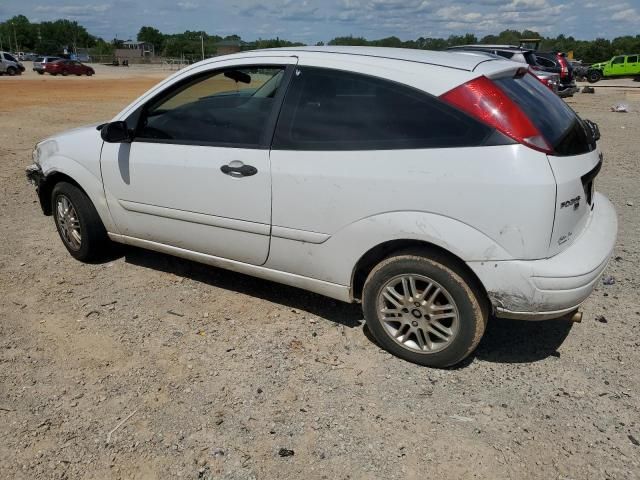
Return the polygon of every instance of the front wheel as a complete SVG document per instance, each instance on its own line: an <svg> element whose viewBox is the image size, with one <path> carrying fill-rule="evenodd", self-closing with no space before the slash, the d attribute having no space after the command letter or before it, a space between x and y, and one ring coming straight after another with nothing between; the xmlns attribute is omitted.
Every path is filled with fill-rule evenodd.
<svg viewBox="0 0 640 480"><path fill-rule="evenodd" d="M457 364L473 352L483 335L488 315L481 295L472 281L445 260L432 258L409 252L388 258L375 267L366 280L363 293L363 308L366 321L370 331L383 348L402 359L425 366L443 368Z"/></svg>
<svg viewBox="0 0 640 480"><path fill-rule="evenodd" d="M595 83L599 81L602 77L602 73L598 70L590 70L587 75L587 79L589 83Z"/></svg>
<svg viewBox="0 0 640 480"><path fill-rule="evenodd" d="M53 214L56 227L65 247L74 258L85 262L98 259L106 253L109 241L105 228L92 202L84 192L74 185L66 182L60 182L55 185L52 192L52 198Z"/></svg>
<svg viewBox="0 0 640 480"><path fill-rule="evenodd" d="M17 72L17 70L13 67L8 67L6 73L10 76L15 76Z"/></svg>
<svg viewBox="0 0 640 480"><path fill-rule="evenodd" d="M61 72L62 76L66 76L68 75L68 71L64 70Z"/></svg>

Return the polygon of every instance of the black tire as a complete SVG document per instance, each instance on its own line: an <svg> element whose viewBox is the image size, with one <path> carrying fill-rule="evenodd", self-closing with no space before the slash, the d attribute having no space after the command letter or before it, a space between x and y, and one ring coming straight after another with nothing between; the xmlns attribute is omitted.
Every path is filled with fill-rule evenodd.
<svg viewBox="0 0 640 480"><path fill-rule="evenodd" d="M487 303L476 284L444 257L434 255L431 259L418 252L407 252L398 254L384 260L373 269L365 282L362 301L364 314L369 330L382 347L395 356L420 365L439 368L450 367L460 362L473 352L483 336L488 317ZM430 297L437 287L443 289L435 295L448 295L448 304L453 306L452 311L457 313L457 320L452 320L448 327L452 333L448 342L441 343L431 351L418 350L418 333L401 335L404 345L398 340L394 336L388 329L396 317L387 317L384 322L379 311L385 301L379 297L387 284L405 275L413 275L417 286L426 279L433 282L432 289L423 291L424 298ZM433 321L431 316L415 317L420 310L410 305L411 310L405 308L406 314L398 314L411 323L405 326L410 329L412 325L417 328L420 321L427 322L419 325L429 325ZM421 330L420 343L437 345L440 337L432 335L433 328L424 333L425 329ZM407 341L413 342L414 348L410 347ZM398 327L396 334L400 332L403 327Z"/></svg>
<svg viewBox="0 0 640 480"><path fill-rule="evenodd" d="M62 76L66 76L68 75L68 71L66 70L64 70L61 72Z"/></svg>
<svg viewBox="0 0 640 480"><path fill-rule="evenodd" d="M105 228L93 204L86 194L75 185L65 182L59 182L54 186L51 197L54 221L62 242L72 256L78 260L85 262L97 260L108 253L109 241ZM58 202L64 199L69 201L75 212L75 219L79 225L80 245L73 245L73 242L66 238L63 225L65 220L61 221L58 206Z"/></svg>
<svg viewBox="0 0 640 480"><path fill-rule="evenodd" d="M89 71L85 74L90 77L91 76L93 75L93 72Z"/></svg>
<svg viewBox="0 0 640 480"><path fill-rule="evenodd" d="M590 70L587 75L587 79L589 83L595 83L602 79L602 74L603 73L598 70Z"/></svg>
<svg viewBox="0 0 640 480"><path fill-rule="evenodd" d="M17 70L13 67L8 67L6 71L9 76L15 76L17 74Z"/></svg>
<svg viewBox="0 0 640 480"><path fill-rule="evenodd" d="M40 75L44 75L45 72L43 71L37 70L37 73Z"/></svg>
<svg viewBox="0 0 640 480"><path fill-rule="evenodd" d="M59 74L52 72L51 74L52 76L56 76Z"/></svg>

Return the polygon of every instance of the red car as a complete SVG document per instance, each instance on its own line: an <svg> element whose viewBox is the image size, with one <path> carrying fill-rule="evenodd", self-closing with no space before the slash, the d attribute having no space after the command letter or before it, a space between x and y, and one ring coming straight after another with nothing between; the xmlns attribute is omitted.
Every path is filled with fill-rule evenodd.
<svg viewBox="0 0 640 480"><path fill-rule="evenodd" d="M44 67L44 71L54 76L60 74L64 76L71 74L92 76L95 72L92 68L78 61L65 59L61 59L53 62L47 62Z"/></svg>

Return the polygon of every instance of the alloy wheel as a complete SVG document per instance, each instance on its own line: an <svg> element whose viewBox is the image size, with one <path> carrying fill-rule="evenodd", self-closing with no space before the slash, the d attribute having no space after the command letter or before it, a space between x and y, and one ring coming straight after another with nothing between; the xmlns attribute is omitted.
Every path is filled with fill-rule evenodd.
<svg viewBox="0 0 640 480"><path fill-rule="evenodd" d="M80 250L82 243L82 233L79 219L76 211L73 205L67 196L61 194L57 196L56 205L56 220L62 237L67 246L73 250Z"/></svg>
<svg viewBox="0 0 640 480"><path fill-rule="evenodd" d="M438 352L449 346L456 337L460 327L460 323L458 309L450 293L439 284L432 279L423 275L407 274L393 277L380 289L377 300L378 316L387 334L402 347L412 351L426 354Z"/></svg>

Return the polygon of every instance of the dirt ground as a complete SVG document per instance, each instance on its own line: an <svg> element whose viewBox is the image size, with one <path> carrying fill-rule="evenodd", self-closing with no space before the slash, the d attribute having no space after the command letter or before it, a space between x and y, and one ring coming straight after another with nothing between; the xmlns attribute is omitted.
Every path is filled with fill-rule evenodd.
<svg viewBox="0 0 640 480"><path fill-rule="evenodd" d="M582 324L555 322L532 323L491 320L482 343L471 359L455 370L431 370L403 362L382 351L369 338L358 306L344 304L306 292L139 249L121 248L109 262L85 266L70 258L58 237L51 217L44 217L23 174L35 142L53 133L109 118L169 72L102 68L94 78L36 76L32 72L20 78L0 78L0 407L0 478L5 479L152 479L156 478L293 479L635 479L640 478L640 308L638 297L640 218L640 91L596 87L595 95L579 94L567 101L583 116L600 124L605 162L596 184L616 205L620 223L618 246L606 274L615 277L614 285L601 285L585 304ZM611 113L610 105L627 102L630 113Z"/></svg>

